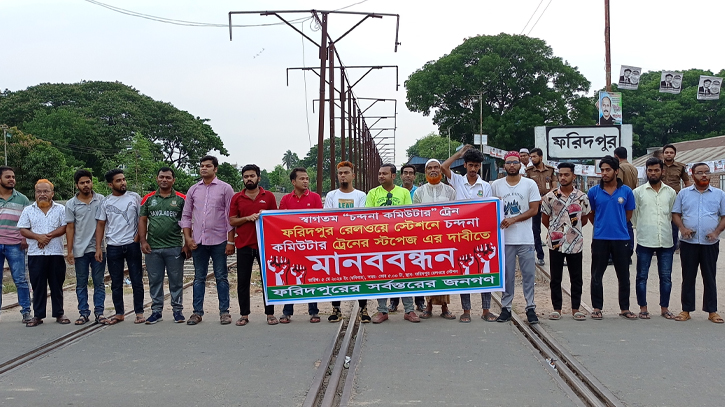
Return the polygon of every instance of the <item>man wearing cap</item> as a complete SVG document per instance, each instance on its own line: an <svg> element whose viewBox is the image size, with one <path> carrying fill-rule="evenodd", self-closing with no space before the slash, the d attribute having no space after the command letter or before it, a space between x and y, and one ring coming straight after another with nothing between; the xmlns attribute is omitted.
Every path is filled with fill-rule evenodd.
<svg viewBox="0 0 725 407"><path fill-rule="evenodd" d="M449 184L456 190L456 200L467 200L484 198L492 196L491 186L480 178L479 173L483 159L483 154L474 147L470 145L466 145L453 155L441 164L441 171L446 177ZM482 303L482 313L481 318L490 322L496 321L498 315L494 314L489 311L490 307L491 295L489 292L481 293ZM459 319L460 322L465 323L471 322L470 312L471 308L470 294L462 294L460 295L463 312ZM466 172L465 176L452 172L450 168L455 161L462 158Z"/></svg>
<svg viewBox="0 0 725 407"><path fill-rule="evenodd" d="M531 150L530 155L532 166L526 169L525 176L536 182L540 196L544 196L549 192L557 189L557 181L554 168L543 163L543 151L539 148L535 148ZM545 265L544 257L544 253L540 236L541 232L541 210L532 218L533 233L535 243L535 247L537 254L537 264L541 266Z"/></svg>
<svg viewBox="0 0 725 407"><path fill-rule="evenodd" d="M451 187L441 182L442 177L441 166L440 162L436 159L429 159L425 165L425 175L428 182L417 189L413 197L413 203L430 203L451 201L455 200L456 194L455 190ZM438 305L442 306L441 317L451 320L457 318L447 309L450 302L450 295L438 295L427 297L427 305L420 318L427 319L432 316L432 309L433 305Z"/></svg>
<svg viewBox="0 0 725 407"><path fill-rule="evenodd" d="M519 151L520 161L521 163L521 167L519 171L521 175L525 175L526 174L526 170L532 165L530 161L530 153L528 149L526 148L521 148Z"/></svg>

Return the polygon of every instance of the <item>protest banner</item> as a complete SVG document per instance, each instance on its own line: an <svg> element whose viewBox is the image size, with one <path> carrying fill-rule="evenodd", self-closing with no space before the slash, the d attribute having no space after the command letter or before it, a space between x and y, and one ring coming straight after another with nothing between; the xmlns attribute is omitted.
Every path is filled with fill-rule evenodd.
<svg viewBox="0 0 725 407"><path fill-rule="evenodd" d="M260 253L263 288L266 301L270 304L382 298L418 295L439 295L504 290L504 266L503 233L499 227L503 215L501 201L495 197L481 200L406 206L342 209L271 211L263 211L256 223Z"/></svg>

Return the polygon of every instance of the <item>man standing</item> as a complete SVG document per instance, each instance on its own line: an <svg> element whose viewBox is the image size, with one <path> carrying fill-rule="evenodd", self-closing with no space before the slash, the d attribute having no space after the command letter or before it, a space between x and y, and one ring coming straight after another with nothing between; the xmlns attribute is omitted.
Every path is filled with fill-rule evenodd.
<svg viewBox="0 0 725 407"><path fill-rule="evenodd" d="M675 161L677 150L675 146L671 144L663 146L663 154L664 168L662 180L665 184L674 189L676 193L680 192L682 184L687 187L693 184L688 174L685 164ZM678 245L679 231L675 223L672 221L672 234L675 251L679 247Z"/></svg>
<svg viewBox="0 0 725 407"><path fill-rule="evenodd" d="M366 198L366 207L376 207L405 205L412 204L411 196L408 190L394 184L396 173L396 167L392 164L384 164L379 169L378 176L379 186L369 191ZM413 322L420 322L420 319L414 311L414 302L412 297L403 297L402 300L405 314L403 319ZM388 319L388 314L387 299L382 298L378 300L378 311L372 318L372 323L377 324L382 323Z"/></svg>
<svg viewBox="0 0 725 407"><path fill-rule="evenodd" d="M323 207L320 196L316 193L309 190L309 176L305 168L299 167L293 169L290 173L290 180L294 188L293 192L286 195L281 199L279 209L283 210L306 209L322 209ZM291 322L291 317L294 312L294 304L285 304L283 308L283 316L279 319L279 323L286 324ZM311 324L320 322L319 311L316 303L308 303L308 309Z"/></svg>
<svg viewBox="0 0 725 407"><path fill-rule="evenodd" d="M187 246L191 249L195 271L193 287L193 313L187 322L188 325L195 325L201 322L204 311L204 300L209 261L212 261L219 303L220 323L226 325L231 323L231 316L229 312L229 285L226 258L234 253L234 229L229 223L230 204L234 192L231 186L215 177L218 170L218 158L208 155L200 158L200 173L202 180L191 186L187 192L187 200L179 224L182 228Z"/></svg>
<svg viewBox="0 0 725 407"><path fill-rule="evenodd" d="M587 192L591 207L589 218L594 227L592 244L591 285L591 294L593 310L591 317L597 320L602 320L603 294L603 286L602 279L611 255L619 284L619 296L620 316L629 319L637 319L636 315L629 310L630 282L628 262L632 252L629 241L629 234L627 230L627 225L635 208L635 202L632 190L616 177L619 170L619 162L611 156L606 156L600 161L601 179L600 184L593 187Z"/></svg>
<svg viewBox="0 0 725 407"><path fill-rule="evenodd" d="M504 238L505 250L505 291L501 299L502 307L501 315L497 318L497 322L508 322L511 318L511 308L514 294L516 265L517 257L523 281L523 291L526 302L526 311L527 319L530 324L540 323L535 311L534 291L535 275L534 238L532 232L531 218L538 213L541 200L536 183L530 179L522 177L519 172L521 164L519 152L511 151L504 156L506 177L498 179L492 182L491 187L493 195L501 199L504 205L504 218L499 228L506 230Z"/></svg>
<svg viewBox="0 0 725 407"><path fill-rule="evenodd" d="M15 285L17 290L18 302L21 308L22 322L27 324L31 320L30 305L30 291L25 272L25 251L28 247L27 239L20 234L17 224L23 209L31 203L26 196L14 189L16 183L14 171L10 166L0 166L0 268L6 259ZM3 298L0 295L0 306Z"/></svg>
<svg viewBox="0 0 725 407"><path fill-rule="evenodd" d="M633 191L636 206L632 218L632 224L637 230L637 244L636 248L637 260L636 291L637 301L640 308L639 319L650 319L646 301L648 275L652 257L656 252L659 278L661 315L668 319L673 319L674 315L668 309L672 284L671 279L673 257L674 249L671 231L672 209L676 196L675 190L661 182L663 165L662 161L656 158L649 158L646 163L646 171L648 183L638 187Z"/></svg>
<svg viewBox="0 0 725 407"><path fill-rule="evenodd" d="M20 234L28 240L28 270L33 291L33 305L34 317L27 323L25 327L34 327L42 323L46 316L47 294L49 288L51 293L52 315L59 324L69 324L70 320L64 315L63 302L63 284L66 272L63 250L62 237L66 230L65 211L63 205L53 202L54 190L53 184L46 179L39 179L35 186L35 194L36 202L24 208L16 226L20 229Z"/></svg>
<svg viewBox="0 0 725 407"><path fill-rule="evenodd" d="M188 248L183 245L182 231L179 225L185 202L185 196L174 189L175 173L171 167L162 167L157 174L157 191L146 196L141 205L139 224L139 234L141 249L145 254L146 266L152 303L150 317L146 319L146 324L154 324L162 320L162 313L164 306L164 276L168 275L168 281L174 322L179 323L185 322L185 318L182 313L183 309L183 275L184 261L189 253Z"/></svg>
<svg viewBox="0 0 725 407"><path fill-rule="evenodd" d="M263 210L273 210L277 209L276 199L273 193L265 190L258 186L260 179L260 168L254 164L247 164L241 170L245 189L234 195L231 201L229 212L229 224L236 229L236 236L234 240L237 251L237 294L241 316L236 322L236 326L244 326L249 323L250 305L250 287L252 268L255 259L261 268L255 222ZM274 315L274 305L268 305L264 302L268 325L275 325L279 322Z"/></svg>
<svg viewBox="0 0 725 407"><path fill-rule="evenodd" d="M576 177L574 173L575 166L571 163L562 163L558 165L559 172L558 176L559 188L549 192L543 197L541 206L542 222L548 230L546 241L549 249L550 269L551 277L550 286L552 303L554 310L548 317L552 320L557 320L561 318L562 312L562 292L561 285L565 260L570 275L572 314L575 320L582 321L586 319L585 314L579 311L583 286L582 270L584 238L582 228L587 223L590 210L590 204L587 195L574 187L574 181Z"/></svg>
<svg viewBox="0 0 725 407"><path fill-rule="evenodd" d="M425 203L446 202L455 200L456 194L455 190L451 187L441 182L442 178L441 165L439 161L435 159L431 159L426 162L425 169L425 174L427 183L417 189L413 197L413 203ZM447 308L450 301L450 295L436 295L427 298L427 305L423 313L420 318L427 319L432 316L433 305L439 305L442 307L441 312L441 317L451 320L457 319Z"/></svg>
<svg viewBox="0 0 725 407"><path fill-rule="evenodd" d="M103 199L96 215L97 222L95 238L96 243L95 254L95 259L99 262L103 261L103 253L102 246L104 235L107 241L107 261L111 284L112 298L115 310L115 315L105 321L104 324L113 325L124 320L125 313L123 295L124 259L127 265L133 293L133 305L136 316L134 323L139 324L145 322L143 311L144 284L142 278L142 255L138 238L138 222L141 198L136 192L127 192L127 183L122 169L112 169L105 174L105 178L113 193Z"/></svg>
<svg viewBox="0 0 725 407"><path fill-rule="evenodd" d="M90 311L88 303L88 288L89 268L93 283L93 298L95 321L103 324L107 318L103 315L106 294L104 280L106 261L104 253L105 244L101 241L102 261L96 261L96 248L95 233L97 225L96 215L104 196L93 191L93 182L92 175L88 170L80 169L74 175L74 180L79 192L66 203L65 210L67 252L66 261L71 265L75 265L76 281L76 292L80 317L75 321L75 325L82 325L89 321Z"/></svg>
<svg viewBox="0 0 725 407"><path fill-rule="evenodd" d="M348 208L365 207L366 193L353 188L353 181L355 178L354 165L348 161L342 161L337 166L337 175L340 188L327 193L324 203L324 208ZM328 318L328 322L342 322L341 301L332 301L333 310L332 314ZM372 320L367 311L367 300L363 299L357 301L360 309L359 316L361 323L368 323Z"/></svg>
<svg viewBox="0 0 725 407"><path fill-rule="evenodd" d="M622 180L622 182L632 190L636 189L638 185L638 172L636 167L627 161L628 153L626 147L618 147L614 150L614 154L619 163L619 169L617 178ZM627 220L627 228L629 236L630 250L634 250L634 233L631 221ZM631 253L630 254L629 264L631 264Z"/></svg>
<svg viewBox="0 0 725 407"><path fill-rule="evenodd" d="M533 165L530 161L530 153L528 149L526 148L521 148L519 152L520 156L521 165L520 172L521 175L525 175L527 169Z"/></svg>
<svg viewBox="0 0 725 407"><path fill-rule="evenodd" d="M717 313L717 299L716 276L717 262L719 251L719 236L725 229L725 191L710 186L710 167L704 163L695 163L692 168L694 184L681 190L676 199L672 211L672 218L682 234L680 242L680 254L683 278L681 295L682 311L675 319L679 321L685 321L690 319L690 312L695 311L695 287L698 265L701 271L704 289L703 300L703 311L710 313L708 319L715 323L724 323L723 319Z"/></svg>
<svg viewBox="0 0 725 407"><path fill-rule="evenodd" d="M544 196L549 192L555 189L557 185L555 172L553 167L543 163L543 151L539 148L535 148L531 150L530 155L532 166L526 169L526 177L533 180L537 185L540 196ZM537 264L542 266L545 265L544 257L544 253L541 240L541 210L532 218L534 242L537 255Z"/></svg>
<svg viewBox="0 0 725 407"><path fill-rule="evenodd" d="M486 198L492 196L491 186L480 178L479 173L483 159L482 153L470 145L466 145L453 155L441 164L441 171L446 177L450 185L455 189L456 195L456 200L466 200ZM497 321L498 315L490 312L491 293L487 292L481 293L482 303L482 313L481 318L489 322ZM470 294L461 294L460 297L463 310L463 314L459 317L459 321L463 323L471 323L471 318L470 314L471 306ZM462 158L466 172L465 176L452 172L450 168L455 161Z"/></svg>

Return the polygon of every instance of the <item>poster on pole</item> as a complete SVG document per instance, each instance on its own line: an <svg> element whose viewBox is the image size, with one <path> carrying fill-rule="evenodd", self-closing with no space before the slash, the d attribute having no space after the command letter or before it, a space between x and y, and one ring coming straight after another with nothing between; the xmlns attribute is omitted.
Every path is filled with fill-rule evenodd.
<svg viewBox="0 0 725 407"><path fill-rule="evenodd" d="M601 126L616 125L622 124L622 96L621 92L614 92L600 91L598 100L599 112L599 117L598 124Z"/></svg>
<svg viewBox="0 0 725 407"><path fill-rule="evenodd" d="M707 76L701 75L699 80L697 98L699 100L715 100L719 99L720 88L722 83L723 77Z"/></svg>
<svg viewBox="0 0 725 407"><path fill-rule="evenodd" d="M634 90L638 90L639 79L641 72L641 67L636 67L632 66L622 65L620 69L620 75L618 83L618 89Z"/></svg>
<svg viewBox="0 0 725 407"><path fill-rule="evenodd" d="M682 72L669 71L662 71L659 92L664 93L679 94L681 90L683 74Z"/></svg>
<svg viewBox="0 0 725 407"><path fill-rule="evenodd" d="M499 227L503 214L501 201L495 197L481 200L395 207L312 210L263 211L257 222L263 289L267 304L279 304L342 300L385 298L416 295L436 295L496 291L504 290L504 265L503 232Z"/></svg>

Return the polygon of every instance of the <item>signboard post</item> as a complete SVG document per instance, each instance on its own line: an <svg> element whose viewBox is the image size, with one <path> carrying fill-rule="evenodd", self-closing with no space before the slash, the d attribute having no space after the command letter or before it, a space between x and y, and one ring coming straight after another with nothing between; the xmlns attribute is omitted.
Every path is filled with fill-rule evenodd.
<svg viewBox="0 0 725 407"><path fill-rule="evenodd" d="M535 142L537 147L541 148L547 161L558 161L600 159L607 155L613 156L615 147L625 147L630 155L632 151L632 125L626 124L613 126L572 126L550 127L540 126L535 128Z"/></svg>

